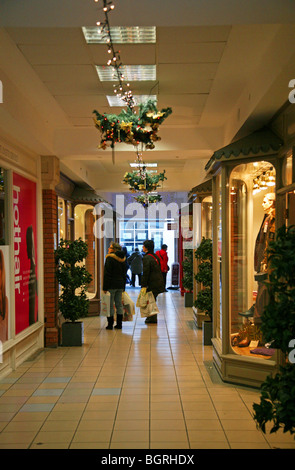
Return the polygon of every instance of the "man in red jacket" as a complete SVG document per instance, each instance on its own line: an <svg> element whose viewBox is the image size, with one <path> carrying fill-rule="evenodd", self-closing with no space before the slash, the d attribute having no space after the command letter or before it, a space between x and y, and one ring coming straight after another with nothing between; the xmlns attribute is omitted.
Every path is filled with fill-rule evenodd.
<svg viewBox="0 0 295 470"><path fill-rule="evenodd" d="M165 292L168 292L166 288L166 283L167 273L169 270L168 261L167 248L168 248L166 244L164 244L161 246L161 250L157 250L156 254L159 258L161 263L161 269L165 287Z"/></svg>

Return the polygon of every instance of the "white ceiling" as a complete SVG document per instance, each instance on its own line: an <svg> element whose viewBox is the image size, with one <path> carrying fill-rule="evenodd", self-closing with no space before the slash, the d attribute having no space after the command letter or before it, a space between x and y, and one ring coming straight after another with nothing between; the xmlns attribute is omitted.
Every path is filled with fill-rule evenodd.
<svg viewBox="0 0 295 470"><path fill-rule="evenodd" d="M120 45L122 64L157 64L157 81L132 84L133 94L157 94L158 110L170 106L173 112L160 127L161 141L156 142L156 149L143 152L144 161L158 162L159 170L166 169L167 179L164 184L164 191L188 191L205 178L204 167L214 151L230 142L239 132L248 133L268 123L273 116L288 100L288 81L295 77L295 25L288 22L295 17L295 2L270 0L257 2L182 0L149 0L117 0L115 10L109 16L111 25L157 25L157 44L139 45ZM18 2L14 0L1 0L0 37L0 79L3 83L4 101L0 106L0 134L41 155L58 155L63 172L73 180L95 188L100 193L121 192L127 189L121 182L123 174L130 169L129 165L135 158L134 148L123 143L115 146L115 166L110 150L98 150L100 135L93 124L93 109L103 113L119 113L121 108L109 108L106 94L113 94L113 85L109 82L100 82L95 70L95 65L104 65L108 59L106 45L86 45L81 26L95 26L96 21L104 17L93 0L62 0Z"/></svg>

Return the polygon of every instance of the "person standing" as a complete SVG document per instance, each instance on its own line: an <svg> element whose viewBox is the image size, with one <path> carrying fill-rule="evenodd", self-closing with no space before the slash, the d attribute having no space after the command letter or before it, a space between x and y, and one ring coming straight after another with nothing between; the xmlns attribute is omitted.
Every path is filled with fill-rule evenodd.
<svg viewBox="0 0 295 470"><path fill-rule="evenodd" d="M161 270L161 265L159 257L154 253L154 240L146 240L143 244L143 251L145 254L143 258L143 273L141 283L142 288L145 288L147 292L150 291L153 293L155 300L159 294L165 291L165 287ZM153 315L145 320L145 323L157 323L157 315Z"/></svg>
<svg viewBox="0 0 295 470"><path fill-rule="evenodd" d="M123 246L122 249L123 252L125 257L126 276L126 283L131 284L131 281L129 275L128 276L129 265L127 260L129 256L128 252L127 247Z"/></svg>
<svg viewBox="0 0 295 470"><path fill-rule="evenodd" d="M122 301L122 294L125 290L126 278L126 258L120 244L112 241L109 247L104 266L103 287L104 292L110 291L110 315L107 319L108 323L106 329L113 329L114 319L114 305L115 303L117 319L115 329L122 329L123 308Z"/></svg>
<svg viewBox="0 0 295 470"><path fill-rule="evenodd" d="M134 288L135 287L136 275L138 276L139 285L141 285L141 280L143 268L143 262L141 253L140 253L138 248L135 248L135 251L131 254L127 260L128 263L130 267L132 275L132 279L131 284Z"/></svg>
<svg viewBox="0 0 295 470"><path fill-rule="evenodd" d="M168 248L166 244L162 244L161 249L161 250L156 251L156 255L159 257L161 264L161 269L164 282L165 290L165 292L168 292L166 288L166 282L167 274L169 270L168 261L167 248Z"/></svg>

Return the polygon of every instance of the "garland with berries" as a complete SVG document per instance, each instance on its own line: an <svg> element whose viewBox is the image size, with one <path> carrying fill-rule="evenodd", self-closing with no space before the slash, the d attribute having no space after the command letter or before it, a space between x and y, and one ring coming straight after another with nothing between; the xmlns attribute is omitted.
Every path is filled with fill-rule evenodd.
<svg viewBox="0 0 295 470"><path fill-rule="evenodd" d="M95 126L101 133L101 142L97 148L106 149L108 145L113 148L116 143L122 142L136 146L140 143L144 145L146 149L151 149L155 148L154 142L161 139L158 135L159 125L173 112L170 107L158 111L154 101L149 99L146 103L140 105L138 114L135 114L130 108L124 109L118 115L112 114L102 114L95 110L92 112L97 116L94 119Z"/></svg>
<svg viewBox="0 0 295 470"><path fill-rule="evenodd" d="M143 205L143 207L148 207L148 205L154 203L159 202L162 200L162 196L160 195L141 195L134 198L137 202Z"/></svg>
<svg viewBox="0 0 295 470"><path fill-rule="evenodd" d="M160 182L161 182L168 178L165 175L165 169L163 172L156 175L152 176L150 172L147 171L143 172L139 171L127 172L124 174L123 183L129 185L129 190L133 192L141 191L146 194L153 191L157 190L157 188L161 186Z"/></svg>

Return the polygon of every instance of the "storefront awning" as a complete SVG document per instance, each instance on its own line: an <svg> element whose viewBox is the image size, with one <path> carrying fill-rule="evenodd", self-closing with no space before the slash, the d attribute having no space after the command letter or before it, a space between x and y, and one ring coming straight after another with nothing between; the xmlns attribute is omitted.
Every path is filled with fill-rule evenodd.
<svg viewBox="0 0 295 470"><path fill-rule="evenodd" d="M92 203L90 204L96 203L94 204L101 202L108 202L92 190L87 189L76 186L71 195L71 199L75 202L84 203Z"/></svg>
<svg viewBox="0 0 295 470"><path fill-rule="evenodd" d="M268 154L273 152L277 152L283 144L283 142L273 131L265 127L261 129L220 149L214 152L214 153L206 165L204 170L208 170L217 160L231 159L241 156L254 156L260 153Z"/></svg>
<svg viewBox="0 0 295 470"><path fill-rule="evenodd" d="M198 196L205 195L203 194L208 194L212 193L212 179L209 179L198 185L192 188L188 194L188 200L193 199Z"/></svg>

